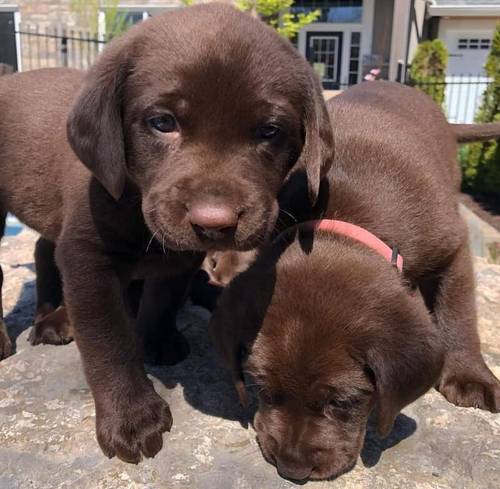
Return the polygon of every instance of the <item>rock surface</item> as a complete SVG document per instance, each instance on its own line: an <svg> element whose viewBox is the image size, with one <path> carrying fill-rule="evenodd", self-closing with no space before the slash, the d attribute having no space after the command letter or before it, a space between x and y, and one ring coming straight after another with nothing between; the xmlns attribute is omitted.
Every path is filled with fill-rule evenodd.
<svg viewBox="0 0 500 489"><path fill-rule="evenodd" d="M180 323L193 348L190 357L180 365L150 371L158 390L169 401L174 417L174 428L164 438L164 448L155 459L144 461L136 466L105 458L100 451L94 436L95 415L92 399L82 372L76 345L30 347L26 340L34 306L34 269L32 257L35 233L25 231L18 236L4 239L1 244L0 259L5 272L4 299L6 322L17 346L17 353L0 364L0 489L88 488L119 489L201 488L206 489L278 489L292 487L292 483L279 478L274 468L264 461L257 446L252 428L243 428L244 413L240 410L227 373L219 363L208 340L206 329L208 313L199 307L186 307L181 314ZM311 488L386 488L423 489L500 488L500 416L476 410L453 407L434 390L403 411L390 437L380 441L369 427L362 455L355 469L335 481L308 483ZM485 358L496 374L500 376L500 267L478 260L476 264L481 335Z"/></svg>

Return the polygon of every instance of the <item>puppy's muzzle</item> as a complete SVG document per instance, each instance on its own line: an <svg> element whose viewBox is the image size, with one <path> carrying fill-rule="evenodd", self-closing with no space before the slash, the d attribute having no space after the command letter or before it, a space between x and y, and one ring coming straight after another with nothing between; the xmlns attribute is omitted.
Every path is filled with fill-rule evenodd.
<svg viewBox="0 0 500 489"><path fill-rule="evenodd" d="M226 204L210 204L196 203L188 208L188 218L193 229L200 239L212 241L224 241L233 237L237 227L241 214Z"/></svg>

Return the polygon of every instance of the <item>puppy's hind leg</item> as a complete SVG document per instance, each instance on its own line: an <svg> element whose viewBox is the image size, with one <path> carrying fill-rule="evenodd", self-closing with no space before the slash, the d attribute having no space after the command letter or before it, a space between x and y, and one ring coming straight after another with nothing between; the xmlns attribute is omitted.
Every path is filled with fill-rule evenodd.
<svg viewBox="0 0 500 489"><path fill-rule="evenodd" d="M500 411L500 382L486 365L480 351L480 343L477 328L473 267L468 244L464 244L456 254L442 275L435 294L434 307L434 314L437 322L443 332L447 350L443 368L437 388L446 398L449 402L462 407L474 407L495 412Z"/></svg>
<svg viewBox="0 0 500 489"><path fill-rule="evenodd" d="M8 335L6 326L4 321L3 310L2 294L3 278L3 272L0 264L0 360L4 359L10 355L12 351L12 345L10 339ZM0 242L4 234L6 218L6 212L2 209L0 204Z"/></svg>
<svg viewBox="0 0 500 489"><path fill-rule="evenodd" d="M35 323L29 335L29 340L34 346L41 343L58 345L61 344L66 344L72 340L72 332L71 327L63 302L62 283L59 271L55 262L55 244L42 237L36 242L35 254L37 297L37 305L35 317Z"/></svg>

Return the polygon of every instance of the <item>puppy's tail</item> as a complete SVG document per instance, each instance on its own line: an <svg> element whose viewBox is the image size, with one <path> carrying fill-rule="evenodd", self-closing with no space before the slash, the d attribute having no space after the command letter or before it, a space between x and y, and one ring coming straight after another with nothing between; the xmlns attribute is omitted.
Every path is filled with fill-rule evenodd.
<svg viewBox="0 0 500 489"><path fill-rule="evenodd" d="M458 143L465 143L486 141L494 139L500 139L500 122L492 122L494 123L472 124L452 124L450 125Z"/></svg>

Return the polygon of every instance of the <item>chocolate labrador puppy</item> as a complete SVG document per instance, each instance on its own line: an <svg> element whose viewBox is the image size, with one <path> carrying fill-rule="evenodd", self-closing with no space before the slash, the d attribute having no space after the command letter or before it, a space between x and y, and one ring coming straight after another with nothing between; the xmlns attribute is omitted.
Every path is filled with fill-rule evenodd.
<svg viewBox="0 0 500 489"><path fill-rule="evenodd" d="M399 411L434 386L453 404L498 412L500 408L500 384L482 359L476 324L474 282L467 231L458 211L459 171L456 159L458 140L474 140L500 133L500 124L451 128L431 98L406 86L385 82L371 82L351 88L328 103L334 125L335 159L328 176L330 193L323 220L306 223L285 232L266 249L249 269L236 277L223 292L210 326L216 344L230 368L241 400L245 401L244 372L250 376L258 394L259 406L253 422L264 455L284 477L296 480L329 478L347 471L356 461L362 447L368 415L375 407L380 435L388 435Z"/></svg>
<svg viewBox="0 0 500 489"><path fill-rule="evenodd" d="M49 242L64 284L64 300L96 406L97 438L105 454L133 463L156 454L162 448L162 433L169 430L173 421L167 403L156 394L144 371L142 350L126 311L125 291L132 280L145 278L144 295L137 314L144 324L168 323L145 332L145 343L160 350L161 357L177 353L176 335L171 310L182 299L190 273L198 268L207 250L250 249L262 242L274 225L278 214L277 195L293 173L306 175L310 200L315 201L321 180L331 164L333 151L331 127L317 76L290 43L259 21L225 4L208 4L161 14L135 27L109 45L88 74L68 69L40 70L0 78L0 217L10 210ZM1 335L2 351L6 351L6 337ZM170 285L171 295L163 292Z"/></svg>

